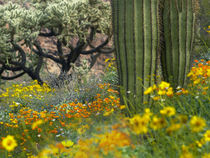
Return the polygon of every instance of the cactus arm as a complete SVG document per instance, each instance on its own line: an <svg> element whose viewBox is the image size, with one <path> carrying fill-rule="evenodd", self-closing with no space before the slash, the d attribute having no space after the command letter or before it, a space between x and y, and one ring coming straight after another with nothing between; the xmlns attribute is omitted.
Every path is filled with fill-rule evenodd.
<svg viewBox="0 0 210 158"><path fill-rule="evenodd" d="M179 38L179 25L178 9L176 4L176 0L170 0L171 9L169 10L171 11L170 14L171 30L171 34L172 50L172 56L173 72L173 76L169 76L169 80L170 82L170 77L172 77L171 82L172 83L176 83L177 79L178 81L179 69ZM177 86L176 84L175 86Z"/></svg>
<svg viewBox="0 0 210 158"><path fill-rule="evenodd" d="M187 74L190 70L190 66L191 56L191 52L193 48L194 36L194 30L195 18L195 14L193 12L193 7L192 0L187 0L187 25L186 23L187 27L186 34L187 34L186 41L186 60L185 64L186 62L185 68L186 66L185 77L185 81L186 79ZM186 84L186 83L187 82L183 83Z"/></svg>
<svg viewBox="0 0 210 158"><path fill-rule="evenodd" d="M172 57L171 53L169 54L167 53L171 52L172 48L171 35L171 28L168 26L171 26L171 23L169 18L171 13L170 12L171 7L170 2L171 1L166 0L164 6L163 14L164 36L165 46L165 50L161 50L161 61L163 72L163 76L166 81L169 82L169 76L172 76L173 74L173 70Z"/></svg>
<svg viewBox="0 0 210 158"><path fill-rule="evenodd" d="M120 47L118 42L115 42L119 40L119 19L118 21L119 15L119 0L114 0L116 1L111 1L112 9L112 14L113 18L112 16L113 31L115 34L114 38L115 52L115 56L117 64L118 75L119 79L119 83L120 85L123 81L121 74L122 74L122 70L121 67L122 67L120 52L119 54L120 50Z"/></svg>
<svg viewBox="0 0 210 158"><path fill-rule="evenodd" d="M164 17L163 19L164 23L164 29L165 47L165 51L162 52L162 65L164 72L163 70L164 75L163 75L165 80L170 82L173 86L175 88L178 86L182 86L186 85L187 80L186 77L187 73L189 72L192 48L192 45L194 37L194 26L195 20L194 22L195 17L193 12L193 0L167 0L166 2L165 0Z"/></svg>
<svg viewBox="0 0 210 158"><path fill-rule="evenodd" d="M135 65L136 61L135 55L136 53L135 49L134 28L134 11L135 11L133 7L134 7L134 2L133 0L127 1L129 0L124 0L125 8L124 12L125 20L124 24L125 32L124 36L125 42L124 40L125 49L126 53L125 51L127 74L126 73L127 81L127 87L126 91L127 95L128 99L131 100L133 96L131 95L135 94L136 90L136 69ZM128 92L133 92L131 93L127 93Z"/></svg>
<svg viewBox="0 0 210 158"><path fill-rule="evenodd" d="M120 70L121 71L120 67L121 63L120 60L119 48L119 44L117 43L115 43L115 40L116 42L118 38L117 33L118 35L118 31L117 31L119 27L119 25L117 21L118 17L118 6L117 8L118 4L117 6L118 1L111 1L112 11L112 24L113 32L115 32L116 36L114 36L114 40L115 50L115 55L114 53L116 60L117 64L117 68L119 80L120 83L121 81L121 75L119 74L121 74Z"/></svg>
<svg viewBox="0 0 210 158"><path fill-rule="evenodd" d="M120 85L124 88L125 92L120 94L128 98L131 104L135 105L133 109L137 109L139 105L146 101L149 101L149 96L143 96L144 88L151 86L154 81L154 75L156 71L158 44L158 34L159 36L158 27L158 4L159 0L112 0L113 15L113 19L114 36L116 50L116 54L118 62L120 81ZM125 93L129 91L132 93Z"/></svg>
<svg viewBox="0 0 210 158"><path fill-rule="evenodd" d="M182 76L185 76L185 67L186 55L185 51L186 53L186 30L187 24L186 26L187 22L186 20L187 8L187 1L183 1L181 7L181 12L178 13L179 17L179 72L178 81L180 85L183 85L184 83L185 77Z"/></svg>
<svg viewBox="0 0 210 158"><path fill-rule="evenodd" d="M151 0L144 0L143 6L144 10L143 8L144 27L144 81L149 80L150 80L151 70L152 60L151 62L152 56L152 39L151 16ZM144 82L144 87L148 87L150 86L150 82ZM148 98L148 96L144 96L145 100L149 99Z"/></svg>
<svg viewBox="0 0 210 158"><path fill-rule="evenodd" d="M158 38L159 34L159 29L158 31L159 27L158 28L159 24L159 21L158 23L159 17L156 15L159 15L159 2L157 0L155 1L151 4L151 12L152 20L151 18L152 24L152 53L152 62L153 64L151 66L151 74L156 76L154 77L156 78L157 73L156 69L157 71L157 61L158 55L157 57L158 50L158 46L159 42L156 42L161 38ZM151 77L151 82L150 80L151 85L155 84L155 81L153 77Z"/></svg>
<svg viewBox="0 0 210 158"><path fill-rule="evenodd" d="M125 40L124 33L125 35L124 24L125 19L124 12L124 1L122 4L122 1L118 0L114 0L112 1L113 19L114 37L114 41L116 50L116 56L118 68L120 86L126 89L127 91L127 70L126 61L125 46L124 44ZM125 95L124 93L123 95Z"/></svg>
<svg viewBox="0 0 210 158"><path fill-rule="evenodd" d="M144 80L143 82L144 74L144 68L143 70L144 64L144 50L143 52L144 44L144 33L143 22L143 18L139 18L143 16L143 0L135 0L135 6L134 10L135 10L134 14L135 24L134 28L135 42L136 61L135 66L136 64L136 77L137 75L136 82L136 90L137 102L141 103L142 101L143 103L143 93L144 89L142 87Z"/></svg>

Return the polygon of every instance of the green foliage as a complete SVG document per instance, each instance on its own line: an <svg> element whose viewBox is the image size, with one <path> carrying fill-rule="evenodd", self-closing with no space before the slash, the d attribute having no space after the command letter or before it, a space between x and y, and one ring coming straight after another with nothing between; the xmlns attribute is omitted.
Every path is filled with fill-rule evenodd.
<svg viewBox="0 0 210 158"><path fill-rule="evenodd" d="M63 37L67 39L77 36L80 38L87 38L86 36L89 30L89 26L95 27L98 29L95 31L100 31L108 35L110 17L102 15L109 15L108 5L102 5L98 2L96 5L92 6L86 1L75 2L71 0L65 0L63 1L57 0L53 2L50 1L29 3L29 9L14 3L9 3L5 5L1 6L0 14L2 18L1 19L1 28L7 24L9 28L4 28L4 31L12 36L13 36L15 42L18 42L24 39L26 43L29 44L36 39L39 33L41 28L51 28L55 29L54 31L59 34L59 38L62 39Z"/></svg>
<svg viewBox="0 0 210 158"><path fill-rule="evenodd" d="M205 41L208 46L209 48L210 46L210 39L209 41L210 33L209 35L206 31L207 28L210 24L210 7L209 9L210 2L207 0L203 0L201 1L200 2L200 11L198 16L200 27L199 32L200 34L200 38L204 40L205 40Z"/></svg>
<svg viewBox="0 0 210 158"><path fill-rule="evenodd" d="M18 72L20 74L11 78L3 77L1 78L10 79L19 77L24 73L28 74L31 78L40 82L43 82L40 76L40 72L46 60L44 59L49 59L61 67L60 73L66 73L70 71L72 62L73 64L81 54L89 54L100 51L108 42L112 34L111 23L111 13L109 4L98 0L93 2L91 1L55 0L57 1L30 1L22 3L7 3L0 6L0 48L1 54L0 63L0 67L6 71ZM52 50L50 47L46 48L41 45L39 41L41 37L48 39L50 38L53 42L52 43L57 50ZM104 38L106 35L107 40L97 47L92 44L92 41L96 38L96 34L101 34ZM90 45L92 49L87 50L85 49Z"/></svg>

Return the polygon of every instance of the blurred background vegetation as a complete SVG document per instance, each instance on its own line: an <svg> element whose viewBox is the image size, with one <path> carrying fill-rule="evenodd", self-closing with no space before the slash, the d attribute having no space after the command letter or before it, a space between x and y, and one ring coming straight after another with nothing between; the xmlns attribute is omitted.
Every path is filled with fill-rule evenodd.
<svg viewBox="0 0 210 158"><path fill-rule="evenodd" d="M200 0L200 6L199 11L197 15L196 32L195 44L195 48L194 53L195 51L195 57L200 58L205 58L209 59L210 58L209 53L210 55L210 49L209 51L210 45L210 33L207 32L208 28L209 25L210 27L210 1L208 0Z"/></svg>

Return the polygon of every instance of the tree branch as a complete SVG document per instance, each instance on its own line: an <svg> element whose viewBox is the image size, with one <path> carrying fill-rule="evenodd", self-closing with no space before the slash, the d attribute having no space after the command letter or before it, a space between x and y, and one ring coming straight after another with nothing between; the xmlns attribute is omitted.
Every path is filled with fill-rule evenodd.
<svg viewBox="0 0 210 158"><path fill-rule="evenodd" d="M109 42L108 37L103 43L96 47L91 50L87 51L82 51L81 54L85 55L94 53L95 52L101 51L99 50L104 47L108 42L108 40Z"/></svg>
<svg viewBox="0 0 210 158"><path fill-rule="evenodd" d="M15 67L11 67L7 65L4 65L4 69L7 70L15 72L16 71L21 71L22 69L22 67L20 66ZM13 64L13 65L17 65L16 64ZM18 65L19 65L21 64L17 64ZM11 64L13 63L9 63Z"/></svg>
<svg viewBox="0 0 210 158"><path fill-rule="evenodd" d="M32 48L32 51L36 54L43 57L48 58L54 61L55 62L62 64L62 61L59 59L51 55L47 54L45 54L42 50L42 49L38 43L36 42L35 41L34 46L35 46L37 50L36 50Z"/></svg>
<svg viewBox="0 0 210 158"><path fill-rule="evenodd" d="M35 69L35 74L39 74L43 64L43 60L44 61L42 56L39 56L39 58L37 66Z"/></svg>
<svg viewBox="0 0 210 158"><path fill-rule="evenodd" d="M11 77L2 76L2 74L0 78L4 80L13 80L24 75L26 72L23 72L19 74Z"/></svg>
<svg viewBox="0 0 210 158"><path fill-rule="evenodd" d="M108 50L103 49L99 49L98 52L102 54L109 54L114 52L115 50L115 48L109 48L109 50L107 49Z"/></svg>
<svg viewBox="0 0 210 158"><path fill-rule="evenodd" d="M104 54L109 54L115 51L115 48L109 48L111 47L107 48L102 48L97 51L98 52ZM95 49L95 45L94 47L91 43L93 41L87 40L88 44L91 48ZM106 50L105 51L105 49L106 49Z"/></svg>
<svg viewBox="0 0 210 158"><path fill-rule="evenodd" d="M48 33L44 33L40 32L39 35L39 36L46 37L50 37L55 36L57 35L53 32L55 31L50 30L50 32Z"/></svg>
<svg viewBox="0 0 210 158"><path fill-rule="evenodd" d="M22 59L22 62L19 64L24 65L25 65L26 61L26 54L24 50L17 44L16 43L12 43L13 46L15 50L19 51L21 55Z"/></svg>
<svg viewBox="0 0 210 158"><path fill-rule="evenodd" d="M81 53L81 51L83 47L85 44L86 43L82 42L78 41L77 44L76 48L70 53L68 54L67 61L68 66L70 63L74 63Z"/></svg>
<svg viewBox="0 0 210 158"><path fill-rule="evenodd" d="M4 66L2 66L2 68L0 70L0 75L4 72L5 68L4 70Z"/></svg>

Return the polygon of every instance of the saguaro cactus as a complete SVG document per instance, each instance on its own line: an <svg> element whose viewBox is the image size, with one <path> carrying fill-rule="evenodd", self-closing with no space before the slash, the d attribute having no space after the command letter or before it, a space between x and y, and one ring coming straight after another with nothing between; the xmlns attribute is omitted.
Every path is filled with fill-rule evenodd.
<svg viewBox="0 0 210 158"><path fill-rule="evenodd" d="M148 87L154 83L154 77L152 77L156 72L158 43L159 39L158 24L158 12L159 0L112 0L113 21L114 39L115 46L116 50L116 57L118 66L119 78L121 87L125 90L121 95L125 96L129 99L131 99L136 103L141 103L148 100L147 96L143 96L144 87ZM134 93L135 98L132 97Z"/></svg>
<svg viewBox="0 0 210 158"><path fill-rule="evenodd" d="M194 10L194 1L196 0L165 0L163 16L164 31L165 45L165 50L162 54L161 61L162 59L162 64L164 79L169 82L175 87L180 86L184 86L186 83L186 75L188 72L190 68L190 60L194 35L194 24L195 14L193 8Z"/></svg>

